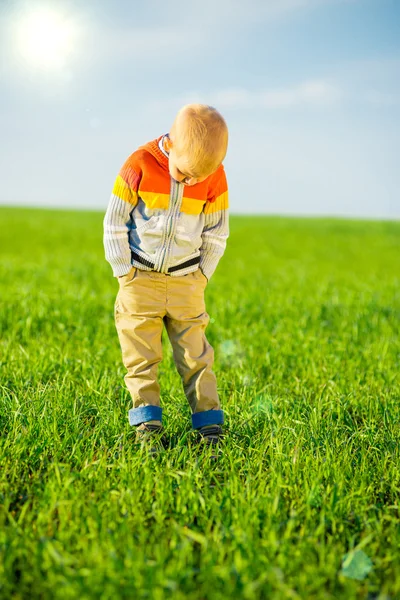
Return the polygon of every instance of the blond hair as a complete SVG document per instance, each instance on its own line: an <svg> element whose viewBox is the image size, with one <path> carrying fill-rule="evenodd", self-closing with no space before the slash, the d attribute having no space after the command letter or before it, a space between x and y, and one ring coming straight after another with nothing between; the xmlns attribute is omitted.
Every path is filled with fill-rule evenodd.
<svg viewBox="0 0 400 600"><path fill-rule="evenodd" d="M228 136L228 129L225 121L219 112L213 107L202 104L187 104L180 109L171 128L170 135L174 150L185 170L193 176L198 176L208 175L214 172L222 162L227 152Z"/></svg>

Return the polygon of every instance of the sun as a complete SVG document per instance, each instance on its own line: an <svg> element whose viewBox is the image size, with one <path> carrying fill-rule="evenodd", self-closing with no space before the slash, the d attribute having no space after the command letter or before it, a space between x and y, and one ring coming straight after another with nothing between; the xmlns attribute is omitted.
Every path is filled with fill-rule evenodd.
<svg viewBox="0 0 400 600"><path fill-rule="evenodd" d="M70 57L74 49L75 36L75 32L73 24L70 19L54 11L42 9L32 12L21 17L17 26L17 39L20 55L28 62L37 67L46 68L51 68L64 66Z"/></svg>

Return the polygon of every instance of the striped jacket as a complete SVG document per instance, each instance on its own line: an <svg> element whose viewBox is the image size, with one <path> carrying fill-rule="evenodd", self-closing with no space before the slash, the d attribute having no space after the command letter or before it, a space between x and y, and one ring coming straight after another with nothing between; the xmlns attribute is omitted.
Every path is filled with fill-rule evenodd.
<svg viewBox="0 0 400 600"><path fill-rule="evenodd" d="M162 146L163 136L139 148L126 161L116 179L104 220L104 243L106 259L111 264L114 276L121 276L129 272L132 265L145 270L154 270L174 276L184 275L196 270L199 266L209 280L224 252L229 233L228 216L228 190L224 169L222 165L203 182L192 186L186 186L170 177L168 166L168 155Z"/></svg>

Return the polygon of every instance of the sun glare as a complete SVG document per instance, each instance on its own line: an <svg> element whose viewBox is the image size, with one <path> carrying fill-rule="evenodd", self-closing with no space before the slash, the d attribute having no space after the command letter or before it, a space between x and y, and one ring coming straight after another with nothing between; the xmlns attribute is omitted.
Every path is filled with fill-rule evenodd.
<svg viewBox="0 0 400 600"><path fill-rule="evenodd" d="M25 60L35 66L43 68L51 68L64 66L69 58L74 48L74 27L70 20L55 12L48 10L39 10L21 18L18 24L18 44L20 53Z"/></svg>

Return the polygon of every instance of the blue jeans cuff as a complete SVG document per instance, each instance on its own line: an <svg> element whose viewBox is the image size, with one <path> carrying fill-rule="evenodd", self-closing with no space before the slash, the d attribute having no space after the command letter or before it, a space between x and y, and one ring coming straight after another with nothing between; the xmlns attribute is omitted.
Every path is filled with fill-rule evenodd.
<svg viewBox="0 0 400 600"><path fill-rule="evenodd" d="M158 406L149 405L136 408L129 410L129 421L130 425L136 425L153 420L162 420L162 408Z"/></svg>
<svg viewBox="0 0 400 600"><path fill-rule="evenodd" d="M209 410L192 414L192 424L194 429L197 429L206 425L219 424L224 424L224 414L223 410Z"/></svg>

